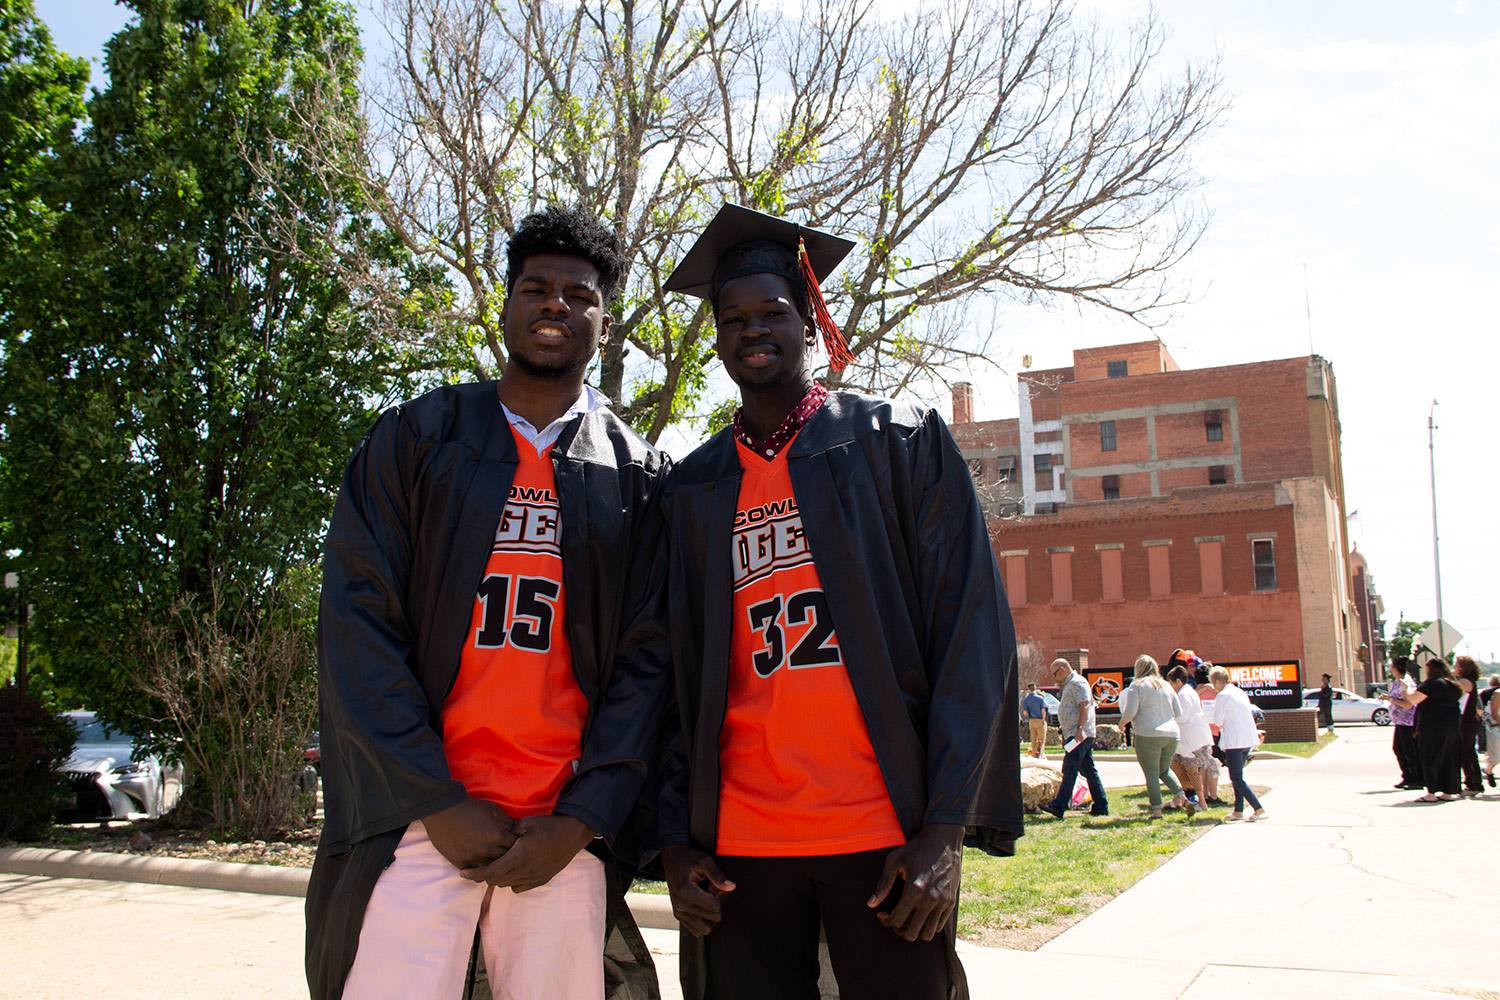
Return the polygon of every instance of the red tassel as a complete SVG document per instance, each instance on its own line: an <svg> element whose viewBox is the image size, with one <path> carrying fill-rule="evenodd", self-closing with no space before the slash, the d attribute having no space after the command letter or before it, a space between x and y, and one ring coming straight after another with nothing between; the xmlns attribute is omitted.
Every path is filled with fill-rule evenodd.
<svg viewBox="0 0 1500 1000"><path fill-rule="evenodd" d="M830 361L830 368L834 374L840 373L855 360L843 335L829 313L821 288L803 241L799 239L798 257L814 319L821 333Z"/></svg>

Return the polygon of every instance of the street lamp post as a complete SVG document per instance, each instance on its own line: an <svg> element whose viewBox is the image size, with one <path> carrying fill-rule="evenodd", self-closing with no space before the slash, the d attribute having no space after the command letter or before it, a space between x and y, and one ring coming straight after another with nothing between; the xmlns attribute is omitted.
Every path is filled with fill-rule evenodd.
<svg viewBox="0 0 1500 1000"><path fill-rule="evenodd" d="M1437 630L1439 642L1439 658L1446 661L1445 637L1443 631L1443 614L1436 487L1435 460L1435 411L1438 401L1433 399L1429 414L1429 442L1431 489L1434 571L1437 618Z"/></svg>

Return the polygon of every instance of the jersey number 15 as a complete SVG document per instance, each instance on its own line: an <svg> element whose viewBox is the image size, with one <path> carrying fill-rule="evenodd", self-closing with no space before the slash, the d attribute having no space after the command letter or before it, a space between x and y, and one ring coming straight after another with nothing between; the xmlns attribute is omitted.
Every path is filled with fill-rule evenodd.
<svg viewBox="0 0 1500 1000"><path fill-rule="evenodd" d="M483 607L482 623L475 637L475 648L499 649L509 644L516 648L534 652L547 652L550 648L553 623L561 590L559 582L545 578L496 574L485 577L477 592Z"/></svg>

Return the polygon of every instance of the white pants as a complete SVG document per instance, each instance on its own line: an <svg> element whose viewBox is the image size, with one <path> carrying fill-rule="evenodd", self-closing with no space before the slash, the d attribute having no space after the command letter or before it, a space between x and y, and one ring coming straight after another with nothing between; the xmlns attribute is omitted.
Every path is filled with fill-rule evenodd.
<svg viewBox="0 0 1500 1000"><path fill-rule="evenodd" d="M366 909L356 956L342 995L351 1000L457 1000L462 992L476 924L479 928L486 971L495 1000L601 1000L604 991L602 953L605 930L606 888L604 867L598 858L583 851L546 885L520 894L467 880L432 845L421 822L413 822L401 841L392 862L379 878Z"/></svg>

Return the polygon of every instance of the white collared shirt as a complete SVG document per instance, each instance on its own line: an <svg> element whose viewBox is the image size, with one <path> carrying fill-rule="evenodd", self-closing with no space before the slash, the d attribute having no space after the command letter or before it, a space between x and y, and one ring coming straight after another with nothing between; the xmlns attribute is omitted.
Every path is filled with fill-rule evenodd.
<svg viewBox="0 0 1500 1000"><path fill-rule="evenodd" d="M1213 702L1213 722L1220 726L1220 745L1223 750L1252 748L1258 745L1258 733L1248 697L1240 688L1230 682L1219 692Z"/></svg>
<svg viewBox="0 0 1500 1000"><path fill-rule="evenodd" d="M590 413L609 405L610 399L590 385L585 384L579 396L563 414L543 428L539 430L528 420L512 411L501 402L502 409L508 421L539 453L556 442L568 422L576 416Z"/></svg>

